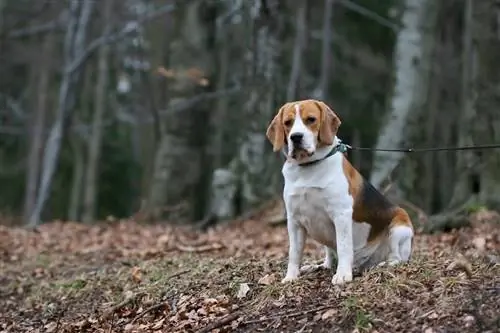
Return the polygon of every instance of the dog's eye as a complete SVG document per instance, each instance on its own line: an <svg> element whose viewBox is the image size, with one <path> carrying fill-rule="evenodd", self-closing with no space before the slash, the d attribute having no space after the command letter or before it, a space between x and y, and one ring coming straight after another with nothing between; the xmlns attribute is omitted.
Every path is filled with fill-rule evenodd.
<svg viewBox="0 0 500 333"><path fill-rule="evenodd" d="M316 118L314 117L307 117L306 119L306 123L309 124L311 124L315 122L316 120Z"/></svg>
<svg viewBox="0 0 500 333"><path fill-rule="evenodd" d="M292 125L292 120L286 120L284 123L284 125L288 127Z"/></svg>

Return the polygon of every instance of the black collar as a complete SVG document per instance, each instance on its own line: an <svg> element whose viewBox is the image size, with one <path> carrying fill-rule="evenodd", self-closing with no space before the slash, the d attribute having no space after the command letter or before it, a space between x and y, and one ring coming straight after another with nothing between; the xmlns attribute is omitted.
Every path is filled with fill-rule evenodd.
<svg viewBox="0 0 500 333"><path fill-rule="evenodd" d="M310 166L322 161L332 156L338 152L344 153L348 151L349 146L343 143L339 142L336 146L334 146L330 152L322 158L315 160L299 164L298 165L302 167L306 166ZM285 154L285 158L287 155L284 150L283 153Z"/></svg>

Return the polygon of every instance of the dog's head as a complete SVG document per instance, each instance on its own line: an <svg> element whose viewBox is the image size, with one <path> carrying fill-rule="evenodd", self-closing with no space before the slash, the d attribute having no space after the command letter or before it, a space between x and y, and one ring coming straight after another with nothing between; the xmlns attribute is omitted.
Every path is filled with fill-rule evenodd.
<svg viewBox="0 0 500 333"><path fill-rule="evenodd" d="M273 151L281 150L285 144L288 146L288 154L291 158L299 161L305 158L312 156L318 148L325 146L332 145L341 122L338 116L324 102L311 99L286 103L279 109L278 113L271 122L267 130L266 135L273 145Z"/></svg>

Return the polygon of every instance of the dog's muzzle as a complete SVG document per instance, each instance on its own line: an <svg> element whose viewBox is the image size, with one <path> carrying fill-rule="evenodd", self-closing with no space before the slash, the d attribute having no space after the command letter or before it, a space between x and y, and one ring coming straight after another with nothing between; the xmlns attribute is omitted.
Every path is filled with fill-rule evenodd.
<svg viewBox="0 0 500 333"><path fill-rule="evenodd" d="M294 159L299 160L308 157L312 155L312 153L307 151L303 146L303 142L304 134L302 133L294 133L290 135L290 140L292 144L292 150L290 154L290 157Z"/></svg>

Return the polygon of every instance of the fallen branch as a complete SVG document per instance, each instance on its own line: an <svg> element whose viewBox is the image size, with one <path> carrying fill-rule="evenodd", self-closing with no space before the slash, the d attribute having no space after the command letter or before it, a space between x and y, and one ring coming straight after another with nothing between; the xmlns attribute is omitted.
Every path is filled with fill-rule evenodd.
<svg viewBox="0 0 500 333"><path fill-rule="evenodd" d="M134 324L136 321L144 316L148 313L155 311L165 306L167 306L167 302L163 301L159 303L151 306L146 309L135 317L130 323L130 324Z"/></svg>
<svg viewBox="0 0 500 333"><path fill-rule="evenodd" d="M470 219L468 209L473 202L471 198L464 204L457 208L434 215L429 218L429 223L424 227L424 232L431 233L447 229L456 229L470 225Z"/></svg>
<svg viewBox="0 0 500 333"><path fill-rule="evenodd" d="M166 278L167 280L170 279L174 278L187 273L191 271L189 269L185 269L187 270L184 270L174 273Z"/></svg>
<svg viewBox="0 0 500 333"><path fill-rule="evenodd" d="M115 305L108 310L106 312L103 317L105 318L103 319L109 319L109 317L122 308L129 304L133 302L146 293L142 292L128 296L127 295L123 301Z"/></svg>
<svg viewBox="0 0 500 333"><path fill-rule="evenodd" d="M218 250L224 248L224 245L223 245L219 243L213 243L215 244L210 244L199 246L188 246L180 244L176 244L176 248L180 251L187 252L206 252L214 250Z"/></svg>
<svg viewBox="0 0 500 333"><path fill-rule="evenodd" d="M265 317L253 320L242 322L243 325L253 324L256 323L260 323L266 321L283 318L291 318L295 317L312 313L315 313L324 310L329 309L333 307L332 305L324 305L326 306L321 306L304 311L288 312L284 312L277 314L273 316Z"/></svg>
<svg viewBox="0 0 500 333"><path fill-rule="evenodd" d="M213 330L221 327L239 318L240 317L240 313L233 313L215 322L214 322L199 330L197 333L207 333Z"/></svg>

